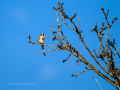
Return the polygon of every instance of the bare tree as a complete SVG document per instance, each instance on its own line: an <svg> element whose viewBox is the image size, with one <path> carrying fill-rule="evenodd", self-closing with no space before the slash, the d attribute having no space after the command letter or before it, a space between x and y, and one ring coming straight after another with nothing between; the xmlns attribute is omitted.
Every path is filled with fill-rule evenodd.
<svg viewBox="0 0 120 90"><path fill-rule="evenodd" d="M53 36L55 37L44 37L47 38L52 38L53 41L57 40L60 43L56 45L45 45L44 43L44 46L53 47L55 48L47 51L40 52L40 55L42 52L45 56L46 54L44 53L48 52L60 50L66 50L70 52L69 57L68 55L67 59L63 60L63 63L68 60L68 58L72 55L73 55L79 59L75 61L78 63L79 66L79 62L82 62L88 66L89 67L84 67L87 69L75 75L71 75L74 77L82 73L87 71L92 70L95 72L104 79L112 85L117 89L120 90L120 65L116 67L114 59L115 55L117 54L120 59L120 53L119 55L118 51L120 48L120 46L117 50L114 46L116 43L114 38L112 42L111 40L110 42L109 37L113 36L111 35L109 35L109 31L115 21L116 19L117 21L117 17L114 18L111 24L110 23L108 20L107 15L108 17L109 9L106 14L103 8L100 9L103 11L105 18L107 22L107 26L104 25L104 21L102 24L102 26L101 28L97 28L97 22L94 29L93 27L93 31L92 29L91 32L95 31L97 35L100 43L100 45L98 49L99 50L98 55L94 49L94 55L90 50L86 44L84 40L84 36L81 35L82 31L80 30L80 26L79 15L78 18L79 26L78 28L74 21L73 20L76 16L77 13L75 13L73 17L69 17L64 11L63 6L64 3L60 4L59 2L56 8L54 6L53 9L55 10L57 19L57 23L58 31L53 29L51 25L50 27L53 32ZM71 45L66 37L63 33L61 29L62 25L59 24L58 13L59 11L60 13L61 18L60 20L67 26L71 29L75 31L79 37L79 38L84 45L87 50L92 57L95 61L101 68L102 71L99 70L95 67L94 67L92 63L83 56L81 54L76 48ZM31 35L27 36L29 40L29 43L36 44L42 45L38 42L36 43L31 40ZM104 62L107 67L106 69L100 62L96 59L99 58ZM73 27L69 25L65 21L65 19L67 19L72 23L74 27ZM103 31L104 31L107 30L107 36L106 36L105 35ZM106 43L101 40L106 37ZM94 76L93 78L98 82L96 78ZM105 45L103 45L103 43L107 44ZM100 85L99 85L101 90L102 90ZM115 50L115 52L112 51ZM105 72L102 72L103 71ZM104 73L106 74L103 74Z"/></svg>

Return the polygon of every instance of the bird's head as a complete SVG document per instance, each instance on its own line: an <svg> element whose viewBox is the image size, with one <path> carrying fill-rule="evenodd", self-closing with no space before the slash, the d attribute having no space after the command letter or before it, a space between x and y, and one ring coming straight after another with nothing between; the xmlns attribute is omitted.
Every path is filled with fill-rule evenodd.
<svg viewBox="0 0 120 90"><path fill-rule="evenodd" d="M42 34L39 36L43 36L44 38L44 33L40 33Z"/></svg>

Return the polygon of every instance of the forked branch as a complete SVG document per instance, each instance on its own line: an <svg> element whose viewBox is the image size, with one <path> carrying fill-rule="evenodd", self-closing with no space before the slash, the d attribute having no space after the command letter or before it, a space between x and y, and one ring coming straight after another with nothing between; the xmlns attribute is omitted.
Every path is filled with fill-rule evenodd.
<svg viewBox="0 0 120 90"><path fill-rule="evenodd" d="M116 54L117 53L120 59L120 53L119 55L118 51L120 48L120 46L117 50L114 46L116 44L114 38L112 43L109 39L112 35L109 35L109 33L110 29L117 18L115 17L110 25L107 15L108 17L109 9L106 14L103 8L100 9L103 11L107 24L107 26L103 25L106 23L104 22L102 23L102 27L98 28L97 23L96 23L95 27L91 32L95 31L97 35L98 39L100 42L98 50L99 50L98 54L94 49L95 55L90 50L86 44L84 40L84 36L82 36L82 31L84 30L80 30L80 24L79 15L78 18L79 26L78 28L74 21L72 20L76 18L77 13L76 13L71 17L70 17L64 12L63 5L65 3L60 4L59 2L56 8L54 6L53 8L55 11L57 19L57 24L58 30L54 30L51 25L50 27L53 33L53 36L55 37L45 37L48 38L52 38L53 42L54 41L60 42L55 45L45 45L43 46L53 47L55 48L47 51L40 52L40 55L42 52L45 56L46 54L44 53L48 52L60 50L65 50L70 52L70 53L67 58L68 59L63 60L63 63L69 59L71 55L73 55L79 59L76 61L78 64L78 66L80 62L82 62L90 68L86 70L74 75L72 75L73 77L78 75L82 73L87 71L92 70L98 74L100 76L107 81L112 85L119 90L120 90L119 85L120 87L120 77L119 79L120 73L120 68L118 67L116 67L115 63L114 58ZM58 13L59 11L61 16L60 20L67 26L71 29L74 30L77 34L80 40L84 45L87 50L92 57L95 62L96 62L98 66L100 66L102 71L98 70L92 63L83 56L80 52L83 52L78 50L77 51L77 47L73 47L70 43L65 35L64 36L62 29L61 31L62 26L59 22L59 17ZM30 35L28 36L29 42L29 43L36 44L40 44L39 42L35 43L31 40L31 36ZM100 63L97 58L99 58L106 64L107 68ZM66 21L67 18L73 25L73 27L69 25ZM106 30L108 30L108 32L106 36L103 35L105 35L104 32ZM106 42L103 42L102 38L106 38ZM105 76L102 72L103 70L106 74ZM112 49L116 50L115 51L114 54ZM96 78L94 77L98 84L99 84ZM104 47L103 43L107 43L106 44ZM99 85L101 90L102 90L100 85Z"/></svg>

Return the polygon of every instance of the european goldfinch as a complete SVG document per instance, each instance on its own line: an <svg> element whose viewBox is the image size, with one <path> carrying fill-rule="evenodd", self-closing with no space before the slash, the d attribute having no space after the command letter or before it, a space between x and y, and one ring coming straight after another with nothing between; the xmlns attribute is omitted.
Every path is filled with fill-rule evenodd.
<svg viewBox="0 0 120 90"><path fill-rule="evenodd" d="M41 46L42 44L42 49L44 49L44 33L42 33L41 35L40 33L39 40Z"/></svg>

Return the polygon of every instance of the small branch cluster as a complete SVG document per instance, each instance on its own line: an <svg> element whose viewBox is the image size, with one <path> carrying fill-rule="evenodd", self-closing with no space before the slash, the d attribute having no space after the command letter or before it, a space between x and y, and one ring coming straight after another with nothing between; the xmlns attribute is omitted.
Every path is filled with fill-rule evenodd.
<svg viewBox="0 0 120 90"><path fill-rule="evenodd" d="M113 19L112 23L110 24L107 18L109 10L108 9L107 15L105 12L103 8L100 9L103 11L105 18L107 22L107 25L109 26L105 27L104 25L104 21L102 24L102 28L97 29L97 22L94 29L93 27L93 30L91 30L96 32L100 42L99 50L99 54L97 56L97 52L96 54L95 49L94 51L97 58L101 58L101 61L102 59L107 66L108 66L108 70L107 71L112 74L112 76L110 75L113 79L114 77L115 83L115 84L120 86L120 80L117 74L117 67L115 67L115 64L114 57L116 54L116 52L118 56L120 59L120 53L119 55L118 51L120 47L119 46L118 50L116 49L114 45L116 44L115 41L115 39L113 39L113 42L108 39L108 37L112 36L113 35L109 35L109 30L115 21L116 19L117 21L117 18ZM107 37L106 42L106 47L104 47L102 42L103 36L104 35L103 30L106 30L104 29L108 29L108 33L106 37ZM115 53L111 50L114 49L115 51ZM106 56L107 61L104 59ZM102 31L99 31L100 30Z"/></svg>

